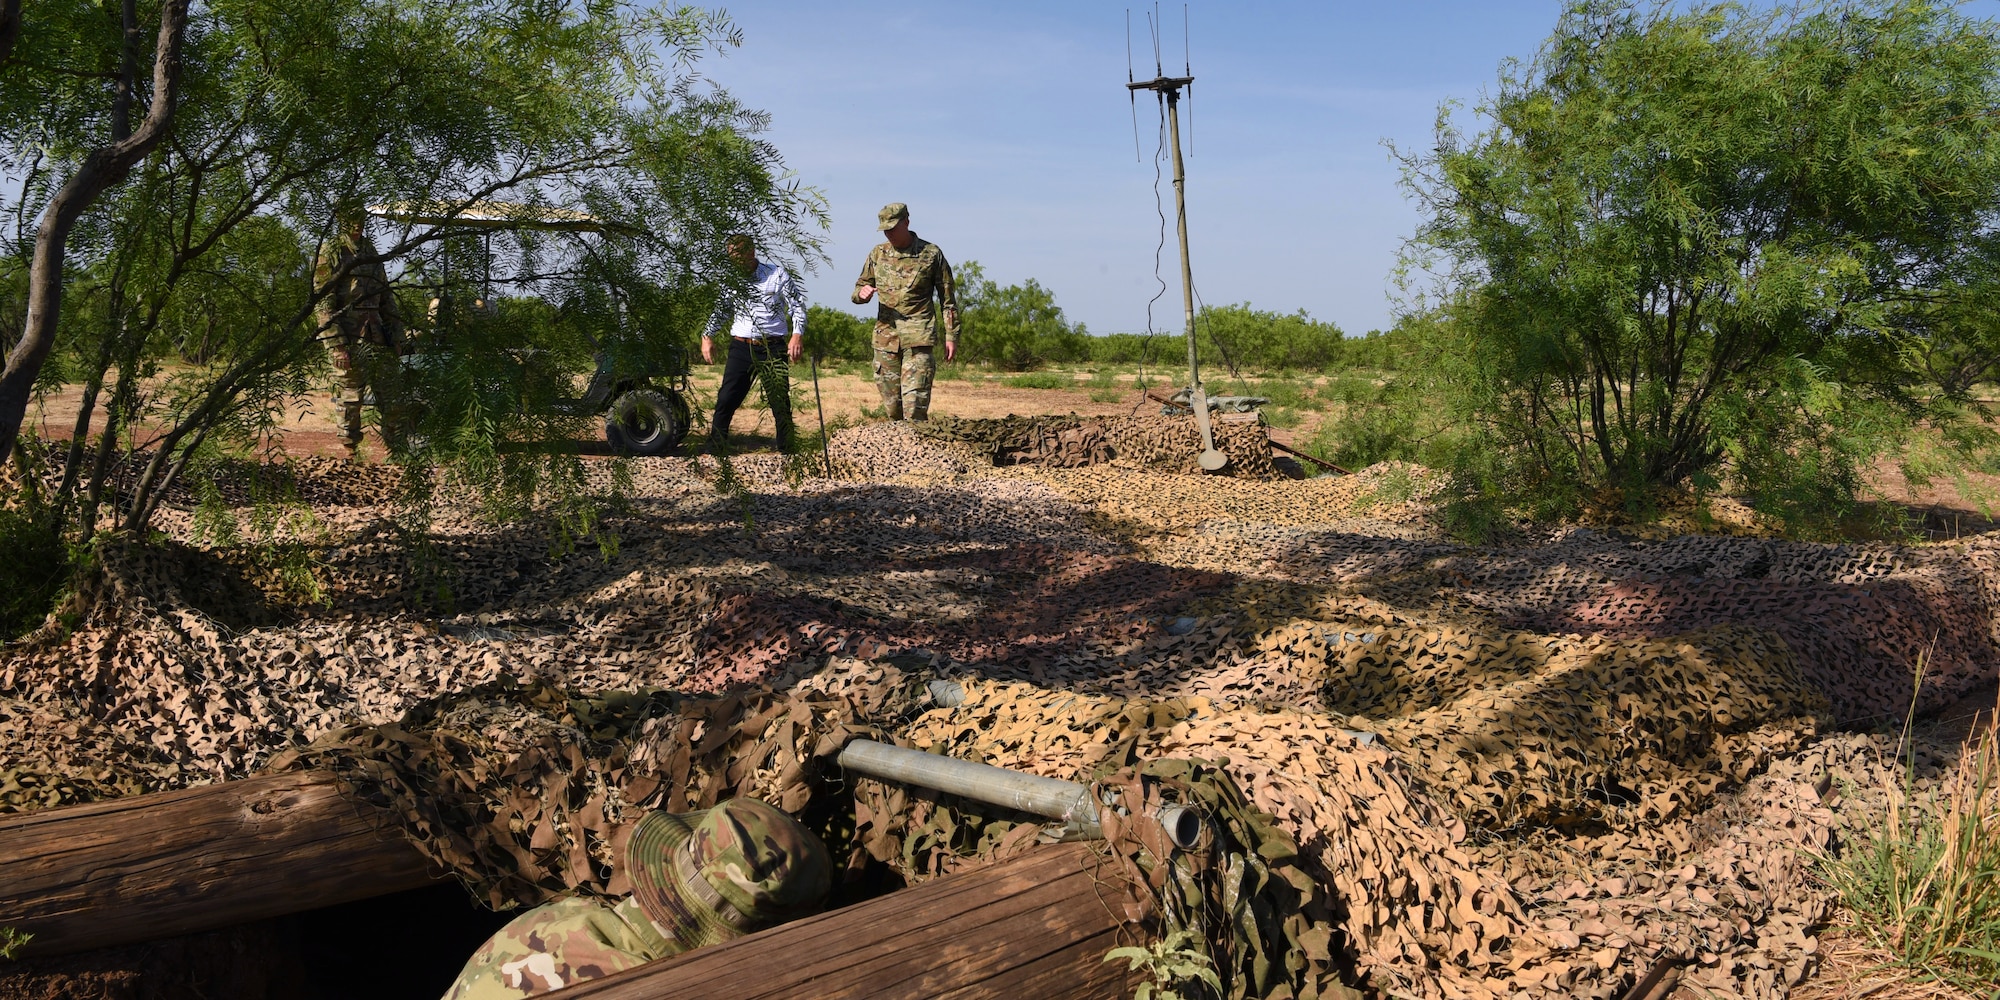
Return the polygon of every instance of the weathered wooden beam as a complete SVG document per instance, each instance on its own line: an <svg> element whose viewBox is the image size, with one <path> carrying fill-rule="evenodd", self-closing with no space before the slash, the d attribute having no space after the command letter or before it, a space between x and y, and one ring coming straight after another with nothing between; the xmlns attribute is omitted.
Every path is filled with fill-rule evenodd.
<svg viewBox="0 0 2000 1000"><path fill-rule="evenodd" d="M1270 446L1287 454L1310 461L1332 472L1342 475L1352 475L1351 471L1340 466L1323 460L1306 453L1284 445L1274 439L1269 441Z"/></svg>
<svg viewBox="0 0 2000 1000"><path fill-rule="evenodd" d="M191 933L378 896L425 885L440 877L385 813L344 794L336 778L323 773L301 771L0 818L0 925L33 934L23 955L61 954Z"/></svg>
<svg viewBox="0 0 2000 1000"><path fill-rule="evenodd" d="M1097 844L1052 845L997 865L961 873L562 991L566 1000L701 1000L725 996L740 1000L773 1000L865 998L872 1000L1075 1000L1130 997L1137 981L1124 962L1102 962L1111 947L1142 942L1144 931L1126 920L1127 906L1135 897L1117 868L1099 857Z"/></svg>

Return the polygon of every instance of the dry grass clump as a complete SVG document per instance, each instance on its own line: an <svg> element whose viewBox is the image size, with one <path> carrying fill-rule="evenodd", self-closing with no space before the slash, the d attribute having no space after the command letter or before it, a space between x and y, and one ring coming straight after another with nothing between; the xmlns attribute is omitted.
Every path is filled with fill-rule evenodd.
<svg viewBox="0 0 2000 1000"><path fill-rule="evenodd" d="M1788 1000L1966 1000L1987 994L1975 994L1948 983L1920 978L1896 961L1895 954L1875 943L1854 921L1854 914L1845 914L1841 922L1822 931L1817 943L1819 966L1813 977L1793 988Z"/></svg>
<svg viewBox="0 0 2000 1000"><path fill-rule="evenodd" d="M1886 814L1877 834L1853 846L1840 858L1822 862L1822 872L1853 912L1859 936L1885 954L1871 976L1899 970L1911 985L1935 984L1956 987L1978 996L2000 996L2000 879L2000 719L1992 715L1965 743L1955 764L1934 782L1920 781L1912 765L1886 787Z"/></svg>

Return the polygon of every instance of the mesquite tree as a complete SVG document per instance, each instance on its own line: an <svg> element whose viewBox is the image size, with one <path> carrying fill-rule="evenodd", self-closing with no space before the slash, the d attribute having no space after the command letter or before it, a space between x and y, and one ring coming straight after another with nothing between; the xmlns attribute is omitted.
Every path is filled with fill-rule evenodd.
<svg viewBox="0 0 2000 1000"><path fill-rule="evenodd" d="M123 181L134 165L150 154L172 129L182 71L182 53L188 20L189 0L170 0L160 5L157 41L153 58L151 100L142 124L134 132L129 116L139 88L134 44L138 21L136 0L123 0L109 68L96 72L72 67L50 68L0 50L0 73L11 70L9 84L20 88L23 78L71 73L106 77L110 91L101 120L107 132L104 143L77 146L77 134L62 137L80 156L58 168L63 179L42 210L33 243L25 321L0 374L0 461L5 461L15 444L37 377L55 343L66 281L64 271L70 237L79 220L107 190ZM10 49L25 23L17 8L6 12L2 37ZM52 100L71 102L89 99L72 86L48 89ZM37 32L38 50L64 40L60 31ZM77 119L64 114L62 124L73 125ZM37 148L35 168L44 167Z"/></svg>
<svg viewBox="0 0 2000 1000"><path fill-rule="evenodd" d="M2000 31L1947 5L1893 1L1752 12L1733 6L1686 8L1593 2L1575 4L1534 60L1509 67L1480 111L1488 127L1468 136L1441 113L1435 149L1404 158L1409 185L1430 216L1410 245L1410 264L1439 271L1459 322L1434 367L1484 449L1491 486L1528 494L1612 487L1633 496L1660 487L1731 482L1783 517L1835 513L1856 494L1860 469L1919 419L1943 420L2000 361L1990 294L2000 270Z"/></svg>
<svg viewBox="0 0 2000 1000"><path fill-rule="evenodd" d="M151 116L172 114L155 147L81 212L52 274L71 294L60 316L31 307L0 397L0 448L12 445L28 398L13 387L70 383L84 387L55 506L92 528L103 502L115 499L118 527L140 529L177 476L224 440L244 445L273 430L299 395L325 376L313 307L328 289L314 284L310 259L339 216L369 205L421 205L426 223L376 223L374 245L399 279L425 275L424 258L464 235L450 220L478 203L504 199L533 212L584 212L606 224L603 235L497 232L480 243L515 293L581 303L611 294L621 302L674 301L723 274L722 235L757 231L771 254L811 257L817 248L806 227L821 220L816 195L784 180L778 153L756 137L765 120L691 72L703 52L741 39L721 13L609 3L553 4L475 0L204 0L159 15L176 27L179 74L142 93ZM27 182L8 216L51 217L103 138L116 135L119 69L130 47L92 3L55 0L29 7L15 56L0 69L0 159ZM15 234L21 257L35 253L39 288L44 242L24 226ZM123 454L140 460L107 491L107 468ZM493 429L488 419L467 435L437 435L440 446ZM158 11L128 4L136 18Z"/></svg>

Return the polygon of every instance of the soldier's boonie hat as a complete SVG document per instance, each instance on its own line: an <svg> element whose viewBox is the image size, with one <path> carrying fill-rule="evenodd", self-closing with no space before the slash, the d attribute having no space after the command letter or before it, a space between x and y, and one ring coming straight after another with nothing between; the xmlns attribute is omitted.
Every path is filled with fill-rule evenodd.
<svg viewBox="0 0 2000 1000"><path fill-rule="evenodd" d="M690 949L714 944L817 911L831 884L831 864L826 849L815 836L782 811L757 799L730 799L710 809L688 813L650 812L637 823L625 853L634 896L661 931Z"/></svg>
<svg viewBox="0 0 2000 1000"><path fill-rule="evenodd" d="M907 204L898 202L886 205L878 213L878 230L886 231L894 227L898 221L908 218Z"/></svg>

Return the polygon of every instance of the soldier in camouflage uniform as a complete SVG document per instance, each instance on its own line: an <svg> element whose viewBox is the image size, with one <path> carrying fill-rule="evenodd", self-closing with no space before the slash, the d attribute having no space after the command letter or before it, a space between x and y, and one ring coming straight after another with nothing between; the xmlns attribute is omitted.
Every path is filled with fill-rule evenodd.
<svg viewBox="0 0 2000 1000"><path fill-rule="evenodd" d="M683 814L653 811L636 823L624 854L633 894L621 900L574 896L548 903L512 920L474 953L444 1000L498 1000L537 995L726 940L816 912L830 887L832 866L823 844L788 815L762 801L733 798L707 810Z"/></svg>
<svg viewBox="0 0 2000 1000"><path fill-rule="evenodd" d="M879 294L877 321L873 339L876 380L889 419L927 420L934 369L933 348L935 337L933 298L942 306L945 321L947 361L953 358L959 334L959 319L953 275L941 249L910 232L906 204L893 202L878 212L878 227L888 240L872 249L855 286L852 302L863 305Z"/></svg>
<svg viewBox="0 0 2000 1000"><path fill-rule="evenodd" d="M357 454L362 438L362 406L371 391L380 405L396 398L405 328L384 268L364 231L364 216L356 209L342 212L340 237L322 243L316 257L314 276L317 287L329 289L317 304L318 338L326 345L338 379L341 414L341 439L351 457Z"/></svg>

